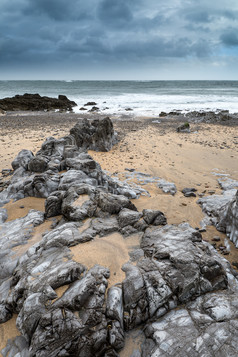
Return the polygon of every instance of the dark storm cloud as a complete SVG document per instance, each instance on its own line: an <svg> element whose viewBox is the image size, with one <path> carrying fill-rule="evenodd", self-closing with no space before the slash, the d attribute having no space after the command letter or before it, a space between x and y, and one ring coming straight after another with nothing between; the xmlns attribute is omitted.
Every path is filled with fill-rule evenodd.
<svg viewBox="0 0 238 357"><path fill-rule="evenodd" d="M69 2L64 0L39 0L35 1L30 1L26 2L26 4L23 8L23 14L28 16L37 15L44 17L45 16L52 20L59 21L70 21L78 20L82 18L88 17L87 12L83 9L82 2L78 0Z"/></svg>
<svg viewBox="0 0 238 357"><path fill-rule="evenodd" d="M234 29L230 29L223 33L220 38L224 45L229 46L238 46L238 28Z"/></svg>
<svg viewBox="0 0 238 357"><path fill-rule="evenodd" d="M76 67L84 63L85 68L90 67L90 63L100 63L101 67L114 64L116 68L121 62L125 63L140 62L145 64L158 59L166 63L167 59L200 59L204 57L217 57L221 53L225 54L226 48L238 46L238 5L236 0L221 1L201 0L195 3L191 0L71 0L1 0L0 9L0 64L24 68L31 64L38 66L52 66L56 63Z"/></svg>
<svg viewBox="0 0 238 357"><path fill-rule="evenodd" d="M127 2L123 0L104 0L99 4L98 9L98 16L101 21L106 24L108 23L113 24L116 26L121 26L125 25L133 19L133 15Z"/></svg>

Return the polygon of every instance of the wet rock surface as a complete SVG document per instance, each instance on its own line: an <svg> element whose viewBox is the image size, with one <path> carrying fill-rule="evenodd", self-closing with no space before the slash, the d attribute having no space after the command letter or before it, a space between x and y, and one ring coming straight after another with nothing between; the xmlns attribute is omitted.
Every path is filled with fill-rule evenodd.
<svg viewBox="0 0 238 357"><path fill-rule="evenodd" d="M72 106L73 107L77 105L75 102L71 101L64 95L59 95L58 98L52 98L44 96L43 97L38 94L29 94L27 93L23 95L17 95L11 98L5 98L0 100L0 108L5 111L15 111L28 110L33 111L52 110L56 109L67 110L72 110Z"/></svg>
<svg viewBox="0 0 238 357"><path fill-rule="evenodd" d="M169 312L166 316L146 325L145 333L147 338L142 347L142 352L141 356L166 356L175 354L179 356L204 356L236 356L238 344L237 335L237 314L236 310L237 300L237 286L235 291L225 291L207 294L198 298L192 302L187 304L182 308Z"/></svg>
<svg viewBox="0 0 238 357"><path fill-rule="evenodd" d="M75 126L67 137L59 139L49 138L34 157L29 151L21 153L15 161L15 170L8 188L0 194L1 204L11 199L15 200L26 197L45 197L45 212L31 211L24 217L7 223L6 209L2 208L0 212L1 221L0 240L1 253L0 294L0 322L4 323L17 313L16 323L21 335L8 343L2 352L3 356L11 355L26 356L118 356L125 343L125 333L137 327L145 329L146 340L142 343L141 351L136 351L133 356L222 356L234 356L237 349L237 335L238 317L237 313L238 283L228 262L219 256L211 245L203 241L201 233L184 223L177 225L168 225L165 215L159 210L144 209L139 213L130 199L141 195L145 190L111 178L88 153L86 149L109 150L114 141L114 134L111 122L106 118L103 123L86 121ZM135 233L141 235L140 245L130 252L130 259L122 267L127 277L119 283L108 288L111 279L110 270L103 265L86 266L75 260L69 247L78 246L79 250L98 237L104 237L115 232L120 233L125 241ZM202 201L221 226L232 234L237 226L237 191L224 193L218 215L215 201ZM36 226L40 226L47 218L61 215L38 242L30 244ZM29 244L19 256L17 248ZM176 188L168 184L170 193L175 194ZM63 294L58 293L57 288L63 288Z"/></svg>
<svg viewBox="0 0 238 357"><path fill-rule="evenodd" d="M159 179L158 182L158 187L161 188L164 193L169 193L174 196L177 191L177 189L174 183L169 182L163 179Z"/></svg>
<svg viewBox="0 0 238 357"><path fill-rule="evenodd" d="M207 215L210 222L220 231L226 233L229 238L235 245L238 249L238 190L235 189L238 185L238 182L229 178L224 179L218 179L219 183L224 190L222 195L218 195L208 196L202 198L197 201L201 206L203 210Z"/></svg>

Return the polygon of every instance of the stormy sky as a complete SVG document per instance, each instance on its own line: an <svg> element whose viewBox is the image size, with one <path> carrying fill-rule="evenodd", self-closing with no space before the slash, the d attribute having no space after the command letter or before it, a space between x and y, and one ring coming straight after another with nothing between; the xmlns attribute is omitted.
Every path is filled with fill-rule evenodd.
<svg viewBox="0 0 238 357"><path fill-rule="evenodd" d="M230 79L238 80L238 0L232 0L45 0L0 0L0 79L156 79Z"/></svg>

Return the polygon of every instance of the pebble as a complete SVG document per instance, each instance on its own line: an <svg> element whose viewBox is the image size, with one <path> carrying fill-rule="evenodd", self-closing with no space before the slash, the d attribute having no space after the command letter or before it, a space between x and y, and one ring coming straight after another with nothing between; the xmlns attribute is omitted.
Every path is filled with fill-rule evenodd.
<svg viewBox="0 0 238 357"><path fill-rule="evenodd" d="M193 192L188 192L183 195L186 197L196 197L196 194Z"/></svg>
<svg viewBox="0 0 238 357"><path fill-rule="evenodd" d="M216 242L220 241L221 240L219 236L214 236L212 240Z"/></svg>
<svg viewBox="0 0 238 357"><path fill-rule="evenodd" d="M232 264L234 266L237 268L238 268L238 262L233 261Z"/></svg>

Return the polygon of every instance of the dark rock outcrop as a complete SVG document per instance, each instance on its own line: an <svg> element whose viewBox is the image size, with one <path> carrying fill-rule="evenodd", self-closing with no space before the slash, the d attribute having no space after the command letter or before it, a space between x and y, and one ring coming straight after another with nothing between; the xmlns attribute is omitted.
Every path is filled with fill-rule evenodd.
<svg viewBox="0 0 238 357"><path fill-rule="evenodd" d="M53 110L58 109L65 110L69 110L71 111L73 107L78 105L74 101L70 101L67 97L63 95L59 95L58 98L52 98L45 96L41 96L38 94L27 94L22 95L16 95L15 97L9 98L0 99L0 109L7 111L34 111Z"/></svg>
<svg viewBox="0 0 238 357"><path fill-rule="evenodd" d="M75 137L77 146L85 150L89 149L97 151L109 151L112 147L115 142L115 136L112 123L108 117L101 120L96 120L90 121L86 119L81 122L77 124L70 130L70 134Z"/></svg>
<svg viewBox="0 0 238 357"><path fill-rule="evenodd" d="M177 127L176 131L177 129L177 132L188 133L190 133L190 124L187 122L183 124L178 127Z"/></svg>

